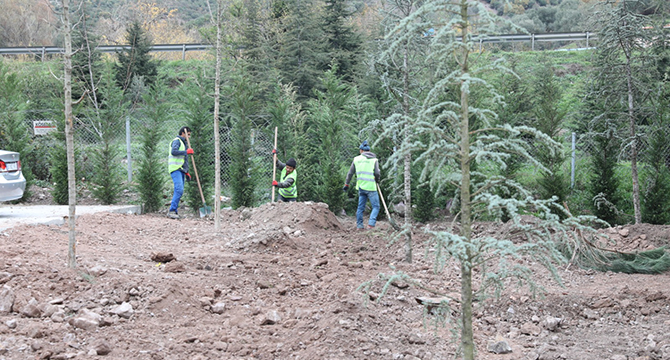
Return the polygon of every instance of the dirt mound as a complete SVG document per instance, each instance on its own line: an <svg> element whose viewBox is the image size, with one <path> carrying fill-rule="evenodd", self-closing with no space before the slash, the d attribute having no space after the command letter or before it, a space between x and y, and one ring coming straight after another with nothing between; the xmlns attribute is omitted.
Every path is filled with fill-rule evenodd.
<svg viewBox="0 0 670 360"><path fill-rule="evenodd" d="M269 203L251 210L250 220L264 224L268 227L285 228L283 227L288 226L305 231L326 230L341 230L342 226L334 214L329 209L326 203L302 202L281 203Z"/></svg>
<svg viewBox="0 0 670 360"><path fill-rule="evenodd" d="M297 248L301 247L300 243L306 234L312 234L324 231L342 231L342 226L336 216L328 209L328 205L324 203L305 202L281 203L269 203L256 208L248 208L224 211L222 217L235 225L236 231L232 233L226 245L241 250L254 251L263 250L268 247L287 246Z"/></svg>
<svg viewBox="0 0 670 360"><path fill-rule="evenodd" d="M664 225L655 225L642 223L633 225L619 226L599 230L599 232L607 237L602 239L599 242L601 246L623 252L636 252L645 251L661 247L666 246L670 243L670 226Z"/></svg>

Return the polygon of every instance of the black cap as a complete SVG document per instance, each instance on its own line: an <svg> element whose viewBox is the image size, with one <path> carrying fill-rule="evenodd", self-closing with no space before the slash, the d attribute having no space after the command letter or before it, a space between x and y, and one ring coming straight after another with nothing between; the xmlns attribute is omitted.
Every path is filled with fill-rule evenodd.
<svg viewBox="0 0 670 360"><path fill-rule="evenodd" d="M290 167L296 168L296 160L294 158L290 158L286 163L287 166L292 166Z"/></svg>

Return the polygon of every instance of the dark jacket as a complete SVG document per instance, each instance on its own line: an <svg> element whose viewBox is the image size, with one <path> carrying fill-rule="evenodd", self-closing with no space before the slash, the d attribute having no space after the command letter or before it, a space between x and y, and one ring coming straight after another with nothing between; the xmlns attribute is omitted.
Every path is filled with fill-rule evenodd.
<svg viewBox="0 0 670 360"><path fill-rule="evenodd" d="M189 173L189 160L186 151L181 151L179 150L180 146L180 142L176 139L172 142L171 147L171 152L172 156L184 156L185 160L184 164L180 170L185 173ZM186 149L190 148L189 147L185 138L186 137L178 136L184 144Z"/></svg>

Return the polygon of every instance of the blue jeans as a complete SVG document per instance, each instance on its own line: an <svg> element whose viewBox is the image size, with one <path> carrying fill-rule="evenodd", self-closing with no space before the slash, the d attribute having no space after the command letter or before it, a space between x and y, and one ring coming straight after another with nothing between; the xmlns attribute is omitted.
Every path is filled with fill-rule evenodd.
<svg viewBox="0 0 670 360"><path fill-rule="evenodd" d="M172 199L169 211L174 211L177 213L178 206L182 195L184 191L184 183L185 175L181 170L176 170L170 174L172 178L174 185L174 190Z"/></svg>
<svg viewBox="0 0 670 360"><path fill-rule="evenodd" d="M368 191L359 189L359 198L357 211L356 215L358 228L363 228L363 214L365 207L367 201L369 200L372 207L372 209L368 223L369 226L375 226L377 216L380 210L380 203L379 196L377 191Z"/></svg>

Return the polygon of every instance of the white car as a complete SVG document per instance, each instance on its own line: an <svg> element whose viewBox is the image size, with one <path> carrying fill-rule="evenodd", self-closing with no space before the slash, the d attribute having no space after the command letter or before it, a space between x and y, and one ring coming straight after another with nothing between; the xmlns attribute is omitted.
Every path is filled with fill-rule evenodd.
<svg viewBox="0 0 670 360"><path fill-rule="evenodd" d="M25 190L26 182L21 170L21 164L19 158L19 153L10 151L0 150L0 202L10 201L19 199L22 197Z"/></svg>

